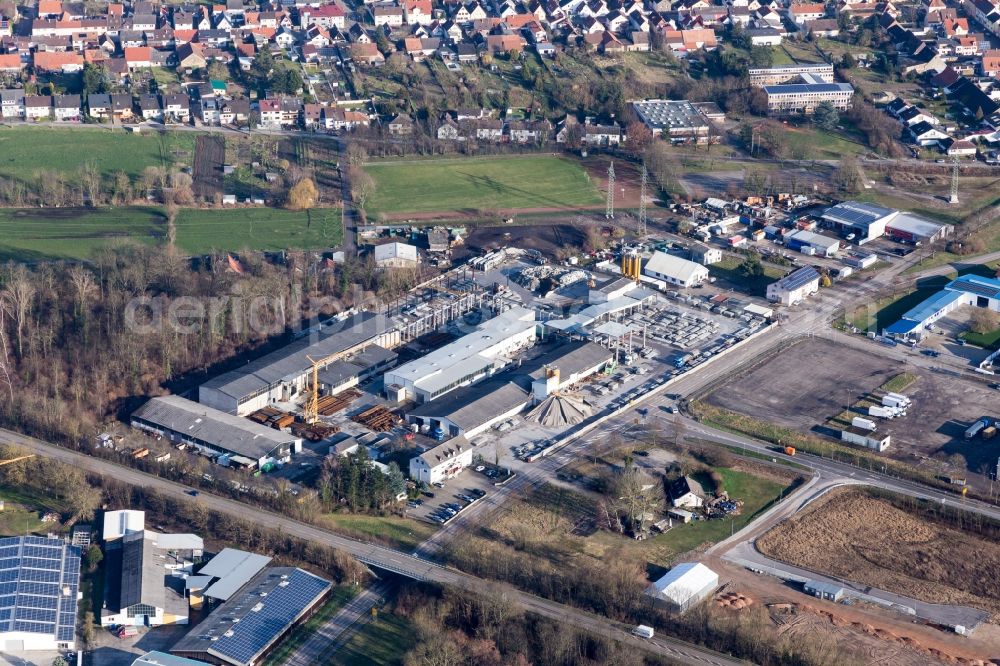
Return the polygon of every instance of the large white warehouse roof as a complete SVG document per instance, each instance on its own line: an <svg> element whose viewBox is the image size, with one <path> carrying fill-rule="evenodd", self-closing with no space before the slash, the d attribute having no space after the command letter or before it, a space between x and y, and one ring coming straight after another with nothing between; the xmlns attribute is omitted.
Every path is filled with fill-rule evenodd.
<svg viewBox="0 0 1000 666"><path fill-rule="evenodd" d="M701 563L682 563L673 568L653 584L657 594L666 600L679 605L685 604L694 596L709 586L714 586L718 584L719 578L716 573Z"/></svg>

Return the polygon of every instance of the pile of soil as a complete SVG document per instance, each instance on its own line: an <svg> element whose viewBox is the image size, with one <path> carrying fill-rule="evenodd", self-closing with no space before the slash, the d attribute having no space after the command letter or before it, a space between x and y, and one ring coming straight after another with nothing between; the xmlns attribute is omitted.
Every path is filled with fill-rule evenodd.
<svg viewBox="0 0 1000 666"><path fill-rule="evenodd" d="M757 547L765 555L788 563L932 603L959 604L984 609L1000 619L1000 544L950 527L931 523L857 489L834 492L810 510L777 526L757 540Z"/></svg>

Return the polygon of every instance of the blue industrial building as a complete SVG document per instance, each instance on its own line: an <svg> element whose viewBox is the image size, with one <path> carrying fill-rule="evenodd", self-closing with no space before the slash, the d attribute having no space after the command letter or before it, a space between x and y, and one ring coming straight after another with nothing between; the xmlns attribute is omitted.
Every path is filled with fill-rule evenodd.
<svg viewBox="0 0 1000 666"><path fill-rule="evenodd" d="M883 330L883 335L897 340L907 342L920 342L930 325L963 305L985 308L1000 312L1000 280L974 275L965 275L950 282L939 292L933 295L905 313L898 321Z"/></svg>

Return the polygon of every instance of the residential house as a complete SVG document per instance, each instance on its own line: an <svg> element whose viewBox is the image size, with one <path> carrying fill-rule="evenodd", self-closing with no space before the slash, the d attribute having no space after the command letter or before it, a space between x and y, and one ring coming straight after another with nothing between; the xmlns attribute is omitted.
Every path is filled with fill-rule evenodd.
<svg viewBox="0 0 1000 666"><path fill-rule="evenodd" d="M405 114L399 114L389 121L387 128L390 135L395 137L408 136L412 135L414 128L414 123L411 117Z"/></svg>
<svg viewBox="0 0 1000 666"><path fill-rule="evenodd" d="M118 121L129 120L133 117L133 99L131 94L111 94L111 106L113 119Z"/></svg>
<svg viewBox="0 0 1000 666"><path fill-rule="evenodd" d="M265 99L259 101L260 126L266 128L277 129L281 127L282 116L281 103L279 99Z"/></svg>
<svg viewBox="0 0 1000 666"><path fill-rule="evenodd" d="M511 121L508 125L508 135L511 143L520 144L540 144L548 138L552 131L551 123L544 119L536 121Z"/></svg>
<svg viewBox="0 0 1000 666"><path fill-rule="evenodd" d="M339 30L345 29L345 21L346 15L343 9L335 3L314 8L310 7L305 7L300 11L304 17L305 22L329 29L334 26Z"/></svg>
<svg viewBox="0 0 1000 666"><path fill-rule="evenodd" d="M93 93L88 95L87 99L88 115L96 119L108 119L112 117L112 106L110 94L103 94Z"/></svg>
<svg viewBox="0 0 1000 666"><path fill-rule="evenodd" d="M190 119L190 98L185 94L167 94L162 97L163 105L164 117L175 122L182 122L187 123Z"/></svg>
<svg viewBox="0 0 1000 666"><path fill-rule="evenodd" d="M28 119L34 119L38 120L51 118L52 108L52 96L24 96L25 116Z"/></svg>
<svg viewBox="0 0 1000 666"><path fill-rule="evenodd" d="M203 54L202 45L195 43L184 43L176 50L177 64L181 69L190 70L203 69L207 67L207 61Z"/></svg>
<svg viewBox="0 0 1000 666"><path fill-rule="evenodd" d="M140 94L138 98L138 105L139 111L144 120L151 121L162 122L163 118L163 110L158 96L153 94Z"/></svg>
<svg viewBox="0 0 1000 666"><path fill-rule="evenodd" d="M248 100L244 99L235 99L233 100L226 100L221 103L219 110L219 120L222 125L241 125L246 123L249 118L250 109Z"/></svg>
<svg viewBox="0 0 1000 666"><path fill-rule="evenodd" d="M23 89L5 89L0 91L0 114L5 119L10 119L12 118L21 119L25 117L25 95Z"/></svg>
<svg viewBox="0 0 1000 666"><path fill-rule="evenodd" d="M503 138L504 122L498 119L486 118L475 122L475 135L477 139L490 142L497 143L501 142Z"/></svg>
<svg viewBox="0 0 1000 666"><path fill-rule="evenodd" d="M350 50L350 56L353 61L359 64L377 66L384 64L385 59L374 43L356 43L351 45Z"/></svg>
<svg viewBox="0 0 1000 666"><path fill-rule="evenodd" d="M625 139L624 133L619 125L615 123L609 125L589 124L584 125L583 130L582 141L589 146L603 147L616 146L620 145Z"/></svg>
<svg viewBox="0 0 1000 666"><path fill-rule="evenodd" d="M382 26L397 27L402 26L404 22L404 12L403 8L395 4L379 4L370 6L369 9L373 22L376 27Z"/></svg>
<svg viewBox="0 0 1000 666"><path fill-rule="evenodd" d="M404 0L403 3L405 22L410 25L430 25L434 20L431 0Z"/></svg>
<svg viewBox="0 0 1000 666"><path fill-rule="evenodd" d="M81 119L81 99L80 95L54 95L53 100L54 113L56 121L77 121Z"/></svg>
<svg viewBox="0 0 1000 666"><path fill-rule="evenodd" d="M447 141L460 141L465 140L457 123L452 119L450 115L445 114L437 130L437 136L438 140Z"/></svg>

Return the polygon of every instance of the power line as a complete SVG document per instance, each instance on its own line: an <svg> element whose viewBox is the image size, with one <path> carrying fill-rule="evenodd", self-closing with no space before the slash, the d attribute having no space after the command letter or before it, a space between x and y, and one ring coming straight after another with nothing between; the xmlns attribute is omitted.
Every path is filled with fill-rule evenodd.
<svg viewBox="0 0 1000 666"><path fill-rule="evenodd" d="M648 179L648 172L645 163L643 163L641 171L639 214L639 224L640 234L644 237L647 233L647 211L646 194Z"/></svg>
<svg viewBox="0 0 1000 666"><path fill-rule="evenodd" d="M606 219L614 219L614 194L616 179L613 161L609 164L608 173L608 181L606 207Z"/></svg>
<svg viewBox="0 0 1000 666"><path fill-rule="evenodd" d="M958 159L954 157L953 164L950 195L949 204L959 204L958 188L959 168Z"/></svg>

